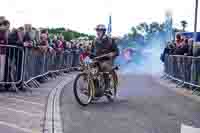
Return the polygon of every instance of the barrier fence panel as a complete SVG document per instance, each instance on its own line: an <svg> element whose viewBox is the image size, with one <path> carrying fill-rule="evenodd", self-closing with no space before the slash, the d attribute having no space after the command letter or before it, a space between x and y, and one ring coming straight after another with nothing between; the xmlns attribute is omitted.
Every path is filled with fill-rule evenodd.
<svg viewBox="0 0 200 133"><path fill-rule="evenodd" d="M166 55L165 58L164 65L165 69L165 73L171 77L172 78L176 80L178 80L184 82L186 84L192 85L193 86L200 87L200 58L196 57L175 55Z"/></svg>
<svg viewBox="0 0 200 133"><path fill-rule="evenodd" d="M41 50L39 47L32 47L28 48L18 47L10 45L0 45L0 84L14 84L12 83L18 84L23 82L27 82L35 78L44 76L50 72L54 72L64 70L72 67L76 67L79 66L79 56L80 52L79 50L58 52L53 52Z"/></svg>
<svg viewBox="0 0 200 133"><path fill-rule="evenodd" d="M9 45L0 45L0 84L17 84L21 82L22 82L23 78L23 71L24 55L24 51L22 47L20 47Z"/></svg>
<svg viewBox="0 0 200 133"><path fill-rule="evenodd" d="M72 66L74 67L79 66L80 60L79 56L80 54L80 50L75 50L71 53L75 54L72 56L74 56L73 59L73 65Z"/></svg>

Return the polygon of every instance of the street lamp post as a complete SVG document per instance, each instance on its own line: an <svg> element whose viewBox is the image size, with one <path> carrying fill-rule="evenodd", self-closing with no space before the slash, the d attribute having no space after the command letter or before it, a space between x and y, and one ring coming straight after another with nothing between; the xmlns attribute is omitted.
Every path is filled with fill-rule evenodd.
<svg viewBox="0 0 200 133"><path fill-rule="evenodd" d="M195 13L194 26L194 37L193 35L194 39L193 37L194 43L195 48L194 46L195 50L194 48L194 54L196 54L196 50L198 49L196 42L197 38L197 30L198 16L198 8L199 0L195 0Z"/></svg>
<svg viewBox="0 0 200 133"><path fill-rule="evenodd" d="M194 41L196 41L196 38L197 26L198 12L198 1L200 0L194 0L196 1L195 4L195 16L194 29Z"/></svg>

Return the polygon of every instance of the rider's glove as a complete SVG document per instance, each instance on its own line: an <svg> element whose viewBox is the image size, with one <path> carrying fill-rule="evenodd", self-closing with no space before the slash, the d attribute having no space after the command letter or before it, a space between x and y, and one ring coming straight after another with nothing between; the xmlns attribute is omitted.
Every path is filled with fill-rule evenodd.
<svg viewBox="0 0 200 133"><path fill-rule="evenodd" d="M93 61L90 59L91 58L87 56L84 60L84 62L87 64L89 64Z"/></svg>

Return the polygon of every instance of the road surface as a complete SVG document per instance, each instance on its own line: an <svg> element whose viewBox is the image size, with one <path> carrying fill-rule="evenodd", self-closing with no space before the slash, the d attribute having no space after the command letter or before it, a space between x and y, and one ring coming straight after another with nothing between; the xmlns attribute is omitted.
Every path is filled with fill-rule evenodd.
<svg viewBox="0 0 200 133"><path fill-rule="evenodd" d="M108 103L106 99L96 104L89 105L89 106L84 108L78 105L74 98L72 90L72 83L66 87L65 87L61 97L61 115L63 123L64 133L180 133L182 123L193 127L200 128L200 103L194 101L186 97L179 95L165 87L156 82L152 76L148 75L132 75L120 75L119 97L117 101L113 103Z"/></svg>
<svg viewBox="0 0 200 133"><path fill-rule="evenodd" d="M44 123L46 110L46 106L49 94L59 83L68 77L70 77L70 74L64 74L61 76L59 76L55 79L51 79L46 82L43 84L41 84L39 88L31 88L32 92L26 91L28 92L21 92L15 93L3 91L0 91L0 133L43 133ZM65 82L69 82L67 81L65 80ZM0 90L2 89L1 87Z"/></svg>

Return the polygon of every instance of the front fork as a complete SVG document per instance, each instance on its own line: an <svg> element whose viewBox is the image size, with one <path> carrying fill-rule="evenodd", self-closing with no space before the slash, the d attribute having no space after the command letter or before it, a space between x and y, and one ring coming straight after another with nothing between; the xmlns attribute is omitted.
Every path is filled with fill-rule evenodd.
<svg viewBox="0 0 200 133"><path fill-rule="evenodd" d="M94 80L91 78L90 77L88 83L89 81L88 85L89 83L89 88L90 94L93 98L95 95L95 87Z"/></svg>

